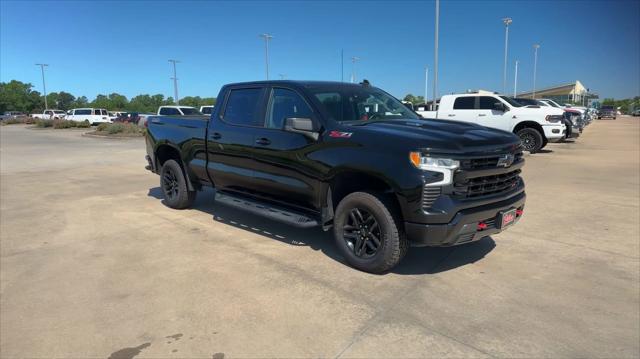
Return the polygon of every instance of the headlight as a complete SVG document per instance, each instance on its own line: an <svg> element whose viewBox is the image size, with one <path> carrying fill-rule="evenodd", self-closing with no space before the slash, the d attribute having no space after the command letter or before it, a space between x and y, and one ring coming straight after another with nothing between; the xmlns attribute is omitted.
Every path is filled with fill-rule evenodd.
<svg viewBox="0 0 640 359"><path fill-rule="evenodd" d="M564 116L556 115L547 115L545 118L546 121L552 123L557 123L561 121L563 117Z"/></svg>
<svg viewBox="0 0 640 359"><path fill-rule="evenodd" d="M438 186L451 184L453 179L453 174L460 166L459 161L447 158L432 157L426 156L419 152L411 152L409 157L412 164L417 168L424 170L442 173L443 177L441 181L430 183L426 186Z"/></svg>

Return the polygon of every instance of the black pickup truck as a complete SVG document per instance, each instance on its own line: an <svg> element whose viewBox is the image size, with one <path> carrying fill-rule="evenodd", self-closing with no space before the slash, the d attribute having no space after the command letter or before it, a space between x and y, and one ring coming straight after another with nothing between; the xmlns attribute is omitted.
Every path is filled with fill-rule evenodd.
<svg viewBox="0 0 640 359"><path fill-rule="evenodd" d="M410 246L449 246L472 242L501 231L518 221L522 215L525 201L524 183L520 176L523 161L519 138L510 133L463 122L423 119L389 94L367 83L353 84L331 82L268 81L225 85L218 94L218 104L210 116L155 116L149 118L146 140L148 169L158 174L166 205L178 209L190 207L199 189L208 186L216 188L215 201L300 227L320 227L325 230L333 229L336 244L349 264L361 270L375 273L386 272L400 262Z"/></svg>

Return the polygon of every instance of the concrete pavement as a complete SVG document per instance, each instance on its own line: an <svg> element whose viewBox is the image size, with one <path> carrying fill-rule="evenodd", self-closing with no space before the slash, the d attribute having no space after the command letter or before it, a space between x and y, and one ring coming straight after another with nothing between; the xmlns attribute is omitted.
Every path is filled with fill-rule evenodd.
<svg viewBox="0 0 640 359"><path fill-rule="evenodd" d="M134 358L323 357L639 357L640 347L640 120L623 116L615 121L595 121L575 143L549 144L546 152L528 156L524 172L528 197L524 218L509 231L473 244L452 248L412 248L402 264L391 273L378 276L359 272L345 265L334 247L332 236L317 229L296 229L214 204L212 191L200 192L194 209L175 211L162 205L158 177L144 170L144 143L142 139L122 140L84 138L79 131L33 130L20 126L0 126L0 357Z"/></svg>

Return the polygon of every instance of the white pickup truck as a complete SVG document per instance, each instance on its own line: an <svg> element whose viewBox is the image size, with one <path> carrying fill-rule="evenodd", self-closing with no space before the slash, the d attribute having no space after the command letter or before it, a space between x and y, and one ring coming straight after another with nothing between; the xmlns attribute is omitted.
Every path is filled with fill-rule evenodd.
<svg viewBox="0 0 640 359"><path fill-rule="evenodd" d="M202 113L195 108L190 106L160 106L157 111L157 115L174 116L202 115Z"/></svg>
<svg viewBox="0 0 640 359"><path fill-rule="evenodd" d="M31 114L30 116L35 119L43 119L47 120L60 119L64 119L66 114L64 111L55 109L47 109L49 110L44 110L42 114Z"/></svg>
<svg viewBox="0 0 640 359"><path fill-rule="evenodd" d="M443 119L470 122L514 133L520 137L524 150L534 153L543 148L549 142L556 142L562 140L565 136L566 127L563 123L563 110L550 107L537 107L533 108L525 106L505 96L489 93L472 93L468 94L442 95L437 111L416 111L424 118Z"/></svg>

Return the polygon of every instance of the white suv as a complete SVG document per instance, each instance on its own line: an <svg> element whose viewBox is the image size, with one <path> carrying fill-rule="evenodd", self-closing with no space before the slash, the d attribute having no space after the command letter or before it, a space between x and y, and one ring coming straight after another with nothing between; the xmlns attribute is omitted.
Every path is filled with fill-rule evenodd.
<svg viewBox="0 0 640 359"><path fill-rule="evenodd" d="M76 109L69 110L66 119L80 122L87 121L91 124L108 123L112 122L108 112L106 109L92 108L78 108Z"/></svg>
<svg viewBox="0 0 640 359"><path fill-rule="evenodd" d="M417 111L422 117L470 122L514 133L520 137L524 149L533 153L538 151L549 142L556 142L561 140L565 137L566 127L563 122L563 110L549 107L528 107L521 104L508 97L491 93L475 93L471 94L443 95L437 111Z"/></svg>

